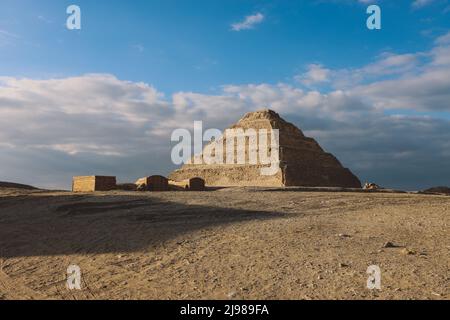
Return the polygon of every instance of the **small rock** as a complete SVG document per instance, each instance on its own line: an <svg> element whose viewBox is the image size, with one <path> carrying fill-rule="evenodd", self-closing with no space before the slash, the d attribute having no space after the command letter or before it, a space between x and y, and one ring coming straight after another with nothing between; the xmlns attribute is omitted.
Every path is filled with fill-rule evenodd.
<svg viewBox="0 0 450 320"><path fill-rule="evenodd" d="M343 238L350 238L351 236L347 234L340 233L339 235L338 233L338 237Z"/></svg>
<svg viewBox="0 0 450 320"><path fill-rule="evenodd" d="M401 250L401 253L405 255L414 255L415 253L415 252L410 250L406 248L405 248Z"/></svg>
<svg viewBox="0 0 450 320"><path fill-rule="evenodd" d="M383 248L395 248L396 246L391 242L386 242L383 246Z"/></svg>
<svg viewBox="0 0 450 320"><path fill-rule="evenodd" d="M137 184L136 190L140 192L148 191L147 185L145 184L139 184L138 186Z"/></svg>
<svg viewBox="0 0 450 320"><path fill-rule="evenodd" d="M442 295L438 293L435 292L431 292L431 294L436 296L441 297Z"/></svg>
<svg viewBox="0 0 450 320"><path fill-rule="evenodd" d="M368 183L366 182L363 188L365 190L373 190L384 189L378 185L374 183Z"/></svg>
<svg viewBox="0 0 450 320"><path fill-rule="evenodd" d="M232 291L227 294L227 297L231 299L232 298L234 298L237 294L237 292L233 290L234 291Z"/></svg>
<svg viewBox="0 0 450 320"><path fill-rule="evenodd" d="M348 265L344 263L339 263L339 267L342 268L348 267Z"/></svg>

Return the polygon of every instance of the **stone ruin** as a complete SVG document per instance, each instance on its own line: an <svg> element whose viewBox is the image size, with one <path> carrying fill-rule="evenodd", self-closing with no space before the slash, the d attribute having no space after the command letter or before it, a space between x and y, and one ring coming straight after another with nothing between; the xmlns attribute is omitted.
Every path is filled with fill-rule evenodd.
<svg viewBox="0 0 450 320"><path fill-rule="evenodd" d="M292 186L361 188L361 181L348 169L343 167L341 163L330 153L326 153L314 139L304 135L302 131L292 124L284 121L276 112L269 110L264 110L246 114L237 124L233 125L230 129L264 129L268 130L279 129L279 164L280 170L274 175L261 175L261 168L267 166L260 163L232 164L195 164L193 160L170 174L169 179L176 181L188 180L193 177L199 177L205 180L207 186L253 186L276 187ZM211 141L207 147L214 149L214 145L223 143L223 150L230 151L226 149L227 143L225 135L216 141ZM250 148L258 148L258 146L249 146L249 139L247 139L244 146L235 143L235 154L239 147L244 147L247 160ZM201 158L202 154L196 156ZM271 149L266 151L270 153Z"/></svg>
<svg viewBox="0 0 450 320"><path fill-rule="evenodd" d="M170 180L169 183L171 190L178 190L199 191L204 191L205 189L205 180L202 179L197 177L181 181L174 181Z"/></svg>
<svg viewBox="0 0 450 320"><path fill-rule="evenodd" d="M116 177L110 176L79 176L73 178L72 187L72 192L85 192L106 191L110 191L116 189Z"/></svg>
<svg viewBox="0 0 450 320"><path fill-rule="evenodd" d="M116 177L110 176L81 176L73 177L72 188L72 192L85 192L108 191L118 190L119 191L150 191L154 192L169 191L205 191L205 182L203 179L196 177L181 181L169 181L166 177L158 175L151 176L138 179L135 183L125 183L117 184Z"/></svg>
<svg viewBox="0 0 450 320"><path fill-rule="evenodd" d="M168 191L169 189L168 179L165 177L159 175L155 175L153 176L145 177L140 179L135 182L138 191Z"/></svg>

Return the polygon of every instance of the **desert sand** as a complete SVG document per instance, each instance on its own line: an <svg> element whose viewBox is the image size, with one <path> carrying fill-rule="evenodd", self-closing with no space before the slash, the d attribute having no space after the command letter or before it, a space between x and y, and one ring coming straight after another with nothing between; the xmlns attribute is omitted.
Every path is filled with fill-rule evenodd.
<svg viewBox="0 0 450 320"><path fill-rule="evenodd" d="M92 194L1 188L0 196L0 299L449 299L450 270L450 196L393 193L303 192L293 190L246 188L229 188L206 192L163 192L159 193L101 192ZM82 291L71 291L66 288L66 268L72 264L80 265L82 272ZM378 265L382 272L382 290L368 290L366 269L371 265ZM390 241L395 247L384 247Z"/></svg>

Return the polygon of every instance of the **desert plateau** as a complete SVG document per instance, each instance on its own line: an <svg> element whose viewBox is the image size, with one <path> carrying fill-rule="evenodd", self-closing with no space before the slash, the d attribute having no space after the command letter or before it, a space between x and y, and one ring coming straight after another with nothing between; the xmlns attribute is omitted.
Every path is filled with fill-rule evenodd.
<svg viewBox="0 0 450 320"><path fill-rule="evenodd" d="M182 192L140 193L119 191L88 193L19 189L8 186L0 189L0 299L450 299L450 235L449 230L450 200L449 196L365 191L357 192L304 191L298 188L220 188L203 192ZM66 268L72 264L79 265L82 271L82 290L66 290ZM366 269L371 265L378 265L382 273L382 290L368 290Z"/></svg>

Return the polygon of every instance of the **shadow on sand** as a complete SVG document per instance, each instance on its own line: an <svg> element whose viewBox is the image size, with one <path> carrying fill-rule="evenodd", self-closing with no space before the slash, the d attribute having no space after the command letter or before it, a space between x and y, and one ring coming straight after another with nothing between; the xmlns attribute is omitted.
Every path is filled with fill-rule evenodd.
<svg viewBox="0 0 450 320"><path fill-rule="evenodd" d="M133 252L143 249L160 245L169 240L206 228L224 226L246 221L282 218L284 214L273 212L254 211L198 205L190 205L164 200L159 197L99 195L85 196L65 195L63 196L10 197L0 198L0 257L5 258L54 255L111 253L120 252Z"/></svg>

